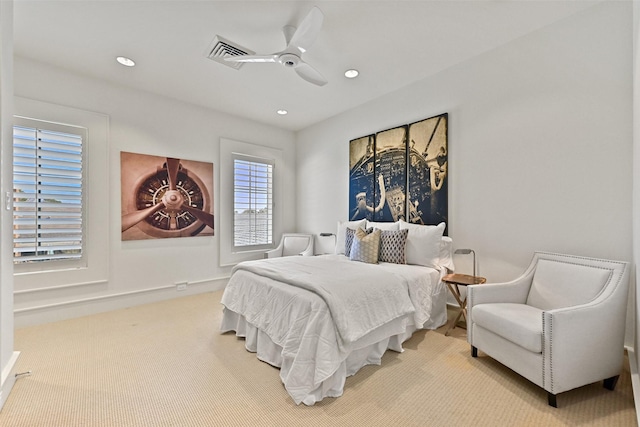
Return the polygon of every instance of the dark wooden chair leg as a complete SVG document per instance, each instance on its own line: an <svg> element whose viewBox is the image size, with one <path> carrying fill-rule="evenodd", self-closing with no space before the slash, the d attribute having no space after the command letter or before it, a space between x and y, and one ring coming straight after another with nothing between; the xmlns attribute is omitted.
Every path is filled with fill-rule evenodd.
<svg viewBox="0 0 640 427"><path fill-rule="evenodd" d="M549 406L551 406L555 408L557 408L557 404L556 395L549 392L548 393L548 402Z"/></svg>
<svg viewBox="0 0 640 427"><path fill-rule="evenodd" d="M477 356L477 348L473 346L471 346L471 353L472 357L476 358Z"/></svg>
<svg viewBox="0 0 640 427"><path fill-rule="evenodd" d="M607 389L612 391L614 390L616 385L619 378L619 374L615 376L610 378L605 379L603 382L603 387Z"/></svg>

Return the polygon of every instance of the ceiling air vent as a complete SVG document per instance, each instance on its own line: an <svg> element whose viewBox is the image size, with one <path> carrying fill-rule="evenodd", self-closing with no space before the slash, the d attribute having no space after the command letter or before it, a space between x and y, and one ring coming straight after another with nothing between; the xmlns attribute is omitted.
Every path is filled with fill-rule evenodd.
<svg viewBox="0 0 640 427"><path fill-rule="evenodd" d="M240 69L244 63L238 62L229 62L224 60L224 58L233 56L252 55L256 52L251 51L216 34L206 54L206 56L210 59L235 69Z"/></svg>

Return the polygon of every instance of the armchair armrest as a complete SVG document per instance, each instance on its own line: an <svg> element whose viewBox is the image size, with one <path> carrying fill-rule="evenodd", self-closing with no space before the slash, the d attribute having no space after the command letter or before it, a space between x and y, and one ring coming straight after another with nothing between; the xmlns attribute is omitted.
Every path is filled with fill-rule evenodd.
<svg viewBox="0 0 640 427"><path fill-rule="evenodd" d="M283 240L281 240L277 247L264 253L264 258L272 258L281 257L283 252L284 245Z"/></svg>
<svg viewBox="0 0 640 427"><path fill-rule="evenodd" d="M467 286L467 295L469 308L476 304L489 303L525 303L528 295L532 280L532 275L526 275L509 282L499 283L493 283L478 285L473 285Z"/></svg>
<svg viewBox="0 0 640 427"><path fill-rule="evenodd" d="M303 251L298 255L303 256L313 256L314 254L314 248L312 243L306 250Z"/></svg>
<svg viewBox="0 0 640 427"><path fill-rule="evenodd" d="M282 255L282 248L278 249L278 248L264 252L264 258L272 258L281 257Z"/></svg>
<svg viewBox="0 0 640 427"><path fill-rule="evenodd" d="M544 381L551 393L556 394L586 384L619 375L622 366L624 354L624 317L619 314L625 310L624 305L610 300L604 301L597 299L591 302L581 305L550 310L543 312L543 347L545 364L544 373Z"/></svg>

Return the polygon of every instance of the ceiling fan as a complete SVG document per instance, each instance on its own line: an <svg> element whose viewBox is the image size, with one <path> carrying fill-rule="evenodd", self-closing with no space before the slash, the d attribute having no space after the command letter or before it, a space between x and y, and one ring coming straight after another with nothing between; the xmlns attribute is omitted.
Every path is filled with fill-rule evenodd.
<svg viewBox="0 0 640 427"><path fill-rule="evenodd" d="M285 38L287 44L285 49L279 52L269 55L242 55L227 57L224 60L232 62L275 63L279 63L288 68L293 68L300 77L309 82L319 86L325 85L327 81L318 71L306 62L302 60L302 55L315 40L321 28L324 16L318 7L313 7L297 28L288 24L282 28Z"/></svg>

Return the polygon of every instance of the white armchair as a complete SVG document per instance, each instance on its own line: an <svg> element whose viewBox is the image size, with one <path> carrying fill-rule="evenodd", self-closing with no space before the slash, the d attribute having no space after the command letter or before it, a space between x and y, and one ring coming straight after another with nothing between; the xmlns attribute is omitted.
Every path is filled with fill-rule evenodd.
<svg viewBox="0 0 640 427"><path fill-rule="evenodd" d="M284 233L279 244L276 248L265 253L265 258L285 257L294 255L311 256L313 255L314 246L313 241L313 234L288 233Z"/></svg>
<svg viewBox="0 0 640 427"><path fill-rule="evenodd" d="M624 351L624 337L629 275L629 263L566 255L536 252L530 265L522 276L508 283L468 286L468 322L467 337L474 358L480 350L547 391L549 405L557 407L556 394L604 379L604 388L614 389L622 367Z"/></svg>

